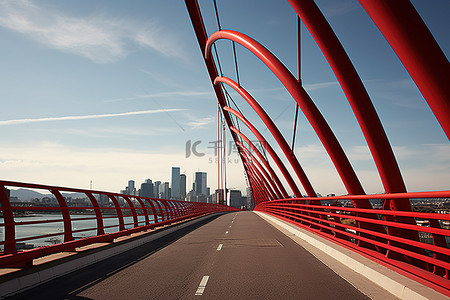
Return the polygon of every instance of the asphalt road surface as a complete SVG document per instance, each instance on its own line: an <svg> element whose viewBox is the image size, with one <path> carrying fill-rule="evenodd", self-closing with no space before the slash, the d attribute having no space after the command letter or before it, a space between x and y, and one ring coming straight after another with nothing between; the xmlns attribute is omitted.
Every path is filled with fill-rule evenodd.
<svg viewBox="0 0 450 300"><path fill-rule="evenodd" d="M276 229L253 212L234 212L216 216L178 231L128 252L84 268L17 295L11 299L369 299L308 252Z"/></svg>

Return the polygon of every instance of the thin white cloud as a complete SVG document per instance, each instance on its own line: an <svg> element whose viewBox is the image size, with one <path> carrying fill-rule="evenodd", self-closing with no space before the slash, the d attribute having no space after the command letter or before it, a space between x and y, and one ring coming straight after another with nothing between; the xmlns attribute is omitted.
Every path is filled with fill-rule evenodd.
<svg viewBox="0 0 450 300"><path fill-rule="evenodd" d="M193 119L189 122L186 124L189 126L193 129L198 129L203 128L210 124L216 120L216 117L214 116L208 116L204 118Z"/></svg>
<svg viewBox="0 0 450 300"><path fill-rule="evenodd" d="M52 7L41 7L31 1L26 0L0 1L0 26L22 34L51 48L85 57L97 63L113 63L125 57L136 48L150 48L164 55L181 57L181 53L176 49L174 37L154 22L139 23L139 21L114 18L103 14L94 14L82 18L72 16L58 11Z"/></svg>
<svg viewBox="0 0 450 300"><path fill-rule="evenodd" d="M104 102L110 103L111 102L116 102L129 101L142 99L159 98L174 97L178 96L181 97L196 97L213 96L212 92L205 92L185 91L175 91L171 92L167 92L153 93L138 95L127 97L111 99L104 100Z"/></svg>
<svg viewBox="0 0 450 300"><path fill-rule="evenodd" d="M78 120L90 119L105 118L125 116L139 115L146 114L152 114L164 112L170 112L183 111L186 109L158 109L156 110L149 110L130 112L110 114L99 114L93 115L75 116L53 117L42 118L28 119L22 119L8 120L0 121L0 126L11 125L23 124L41 122L55 121Z"/></svg>

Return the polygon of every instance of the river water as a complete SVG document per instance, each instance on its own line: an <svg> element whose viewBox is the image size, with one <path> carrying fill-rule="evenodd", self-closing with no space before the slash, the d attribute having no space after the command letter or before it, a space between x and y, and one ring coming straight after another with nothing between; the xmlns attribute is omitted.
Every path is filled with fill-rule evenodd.
<svg viewBox="0 0 450 300"><path fill-rule="evenodd" d="M37 247L46 246L62 242L64 238L64 227L62 221L48 223L24 225L16 225L16 239L49 234L61 234L57 236L23 241L25 243L30 247ZM96 228L97 225L95 215L86 215L71 215L72 223L72 230L78 230ZM58 220L62 220L62 214L35 214L35 215L23 217L15 217L15 223L48 220L46 221ZM119 222L117 216L107 216L103 221L103 227L114 226L116 227L106 228L104 229L105 233L117 232L119 228L118 226ZM72 233L75 239L93 236L97 235L97 229L82 232ZM124 217L124 223L130 225L124 225L127 229L133 227L133 217ZM4 241L5 228L0 225L0 241ZM145 216L138 216L139 225L145 225ZM151 224L154 219L152 215L148 215ZM95 218L91 220L77 220L83 218ZM4 223L4 219L0 217L0 223ZM3 245L0 245L0 249L3 250Z"/></svg>

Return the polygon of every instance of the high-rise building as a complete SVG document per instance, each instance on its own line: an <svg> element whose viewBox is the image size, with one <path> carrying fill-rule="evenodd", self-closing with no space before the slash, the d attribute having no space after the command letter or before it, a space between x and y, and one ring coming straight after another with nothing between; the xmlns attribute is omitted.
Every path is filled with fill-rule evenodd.
<svg viewBox="0 0 450 300"><path fill-rule="evenodd" d="M172 172L171 191L171 198L174 199L180 199L180 167L172 167Z"/></svg>
<svg viewBox="0 0 450 300"><path fill-rule="evenodd" d="M254 206L255 206L254 201L254 200L251 188L248 187L247 190L247 206L249 210L253 210Z"/></svg>
<svg viewBox="0 0 450 300"><path fill-rule="evenodd" d="M159 187L159 193L160 197L158 198L165 199L170 199L170 193L169 182L163 182Z"/></svg>
<svg viewBox="0 0 450 300"><path fill-rule="evenodd" d="M140 195L140 196L144 197L148 197L150 198L154 197L154 191L153 193L154 186L151 179L147 179L144 183L141 184Z"/></svg>
<svg viewBox="0 0 450 300"><path fill-rule="evenodd" d="M207 173L203 172L196 172L195 175L195 182L194 186L195 186L194 190L196 195L207 195Z"/></svg>
<svg viewBox="0 0 450 300"><path fill-rule="evenodd" d="M153 189L154 193L153 193L155 198L160 198L159 190L160 190L161 181L156 181L155 180Z"/></svg>
<svg viewBox="0 0 450 300"><path fill-rule="evenodd" d="M186 175L184 174L180 174L180 198L181 200L185 200L186 196Z"/></svg>
<svg viewBox="0 0 450 300"><path fill-rule="evenodd" d="M216 189L215 192L214 196L214 200L213 203L216 204L223 204L223 194L224 190L222 189Z"/></svg>
<svg viewBox="0 0 450 300"><path fill-rule="evenodd" d="M229 196L230 206L237 208L240 208L245 204L241 202L242 195L240 190L230 190L229 192Z"/></svg>
<svg viewBox="0 0 450 300"><path fill-rule="evenodd" d="M129 180L128 183L128 185L126 189L126 194L129 195L135 195L135 181L133 180Z"/></svg>

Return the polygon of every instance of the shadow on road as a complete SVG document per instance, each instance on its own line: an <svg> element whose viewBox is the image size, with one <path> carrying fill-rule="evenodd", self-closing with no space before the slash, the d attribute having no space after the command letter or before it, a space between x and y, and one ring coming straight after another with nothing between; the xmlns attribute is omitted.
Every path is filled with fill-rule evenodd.
<svg viewBox="0 0 450 300"><path fill-rule="evenodd" d="M77 296L81 292L117 273L147 258L163 248L169 245L198 228L212 221L223 214L215 214L206 217L205 219L175 231L155 240L133 249L125 253L120 254L96 263L63 276L52 280L39 286L5 299L67 299L80 300L89 298Z"/></svg>

